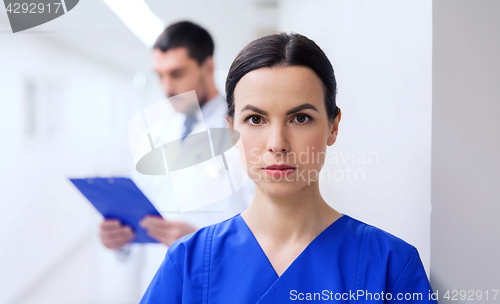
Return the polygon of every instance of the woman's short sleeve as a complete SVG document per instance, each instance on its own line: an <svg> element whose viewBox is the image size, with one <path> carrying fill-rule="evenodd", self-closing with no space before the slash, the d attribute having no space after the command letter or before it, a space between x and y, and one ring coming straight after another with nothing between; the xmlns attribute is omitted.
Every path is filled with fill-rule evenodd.
<svg viewBox="0 0 500 304"><path fill-rule="evenodd" d="M182 303L182 287L183 281L178 271L173 264L168 251L164 260L151 282L140 303L141 304L178 303Z"/></svg>
<svg viewBox="0 0 500 304"><path fill-rule="evenodd" d="M394 284L390 292L392 298L390 302L396 301L398 302L403 301L409 303L433 303L437 304L437 300L432 300L432 295L433 291L426 274L417 249L414 249L413 253L405 267Z"/></svg>

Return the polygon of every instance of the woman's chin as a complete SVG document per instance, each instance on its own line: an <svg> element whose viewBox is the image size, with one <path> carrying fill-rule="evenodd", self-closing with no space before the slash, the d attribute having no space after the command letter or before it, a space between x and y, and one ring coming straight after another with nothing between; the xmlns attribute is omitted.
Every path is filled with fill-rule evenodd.
<svg viewBox="0 0 500 304"><path fill-rule="evenodd" d="M290 196L294 194L302 188L298 183L292 182L287 182L285 181L281 182L271 181L273 182L265 181L261 181L256 183L260 188L263 192L270 196L279 197L286 197Z"/></svg>

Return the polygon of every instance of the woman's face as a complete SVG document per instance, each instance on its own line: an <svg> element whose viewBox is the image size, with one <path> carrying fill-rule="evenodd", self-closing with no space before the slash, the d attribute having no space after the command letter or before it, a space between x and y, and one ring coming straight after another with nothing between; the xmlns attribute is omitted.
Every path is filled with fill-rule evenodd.
<svg viewBox="0 0 500 304"><path fill-rule="evenodd" d="M239 150L240 159L249 177L263 190L273 196L289 196L315 181L325 161L327 145L332 145L336 139L340 114L333 122L329 122L324 101L324 92L321 81L310 68L299 66L262 68L246 74L237 84L234 91L235 111L232 125L228 126L240 132L240 139L236 146Z"/></svg>

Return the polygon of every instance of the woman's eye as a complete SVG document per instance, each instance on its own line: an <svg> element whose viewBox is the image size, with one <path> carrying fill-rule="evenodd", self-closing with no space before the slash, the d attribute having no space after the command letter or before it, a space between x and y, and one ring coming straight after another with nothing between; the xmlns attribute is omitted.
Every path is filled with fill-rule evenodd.
<svg viewBox="0 0 500 304"><path fill-rule="evenodd" d="M295 120L299 123L301 123L301 124L306 122L312 119L307 115L303 114L299 114L295 116Z"/></svg>
<svg viewBox="0 0 500 304"><path fill-rule="evenodd" d="M254 116L250 116L244 120L248 120L252 123L251 124L257 125L261 123L262 122L262 118L259 116L258 116L252 115Z"/></svg>

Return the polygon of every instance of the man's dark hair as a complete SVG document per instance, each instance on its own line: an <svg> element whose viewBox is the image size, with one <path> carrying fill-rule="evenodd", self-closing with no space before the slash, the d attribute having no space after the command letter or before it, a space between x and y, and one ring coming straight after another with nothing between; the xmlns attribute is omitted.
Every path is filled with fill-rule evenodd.
<svg viewBox="0 0 500 304"><path fill-rule="evenodd" d="M318 77L322 83L324 91L324 97L328 120L333 121L340 111L336 104L336 98L337 86L333 68L327 56L315 42L302 35L295 33L281 33L263 37L253 41L244 48L237 56L230 68L226 82L226 99L228 107L227 114L231 120L234 116L234 91L237 84L243 76L252 71L264 67L285 66L303 66L311 69Z"/></svg>
<svg viewBox="0 0 500 304"><path fill-rule="evenodd" d="M208 31L198 25L188 21L182 21L169 25L157 39L153 47L153 48L158 49L164 52L174 48L181 47L187 48L189 56L197 61L199 65L202 65L206 58L213 55L214 51L214 43Z"/></svg>

